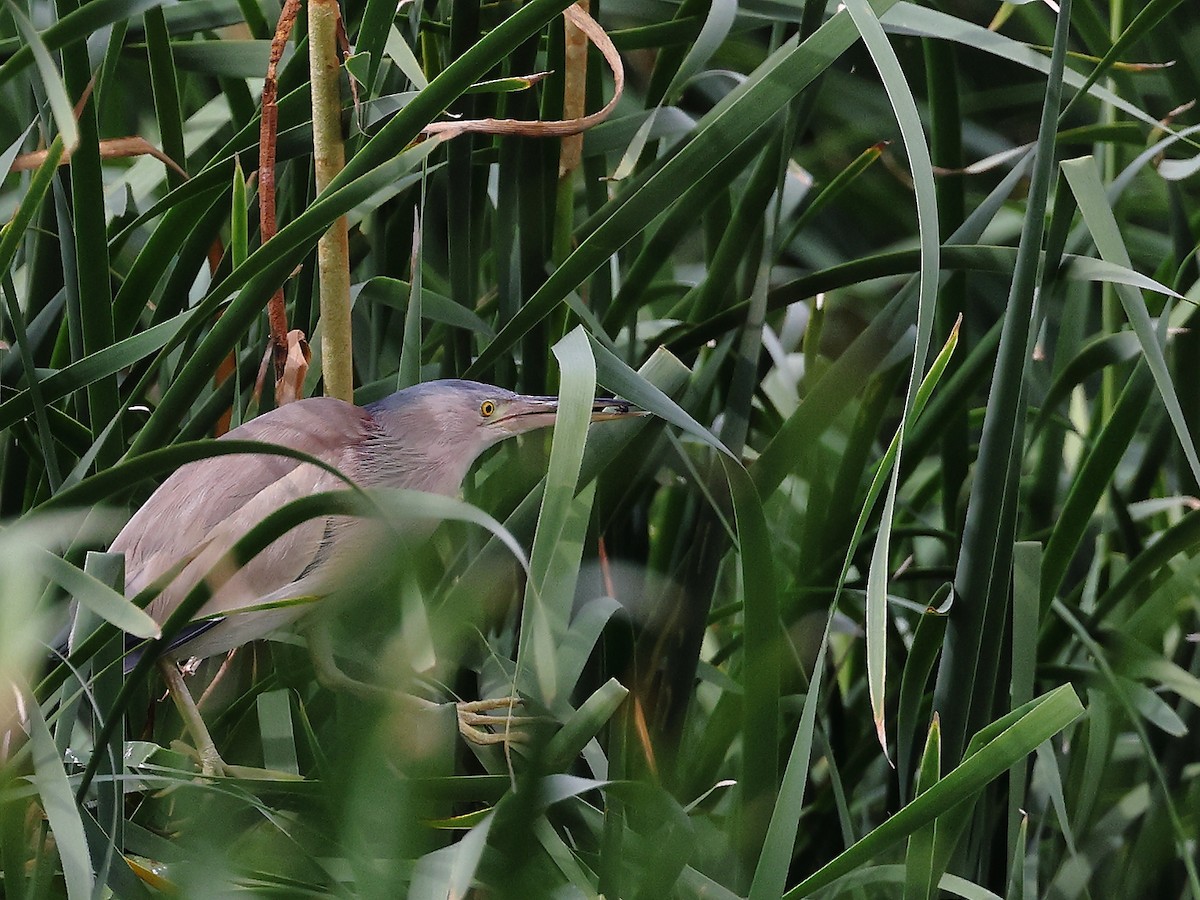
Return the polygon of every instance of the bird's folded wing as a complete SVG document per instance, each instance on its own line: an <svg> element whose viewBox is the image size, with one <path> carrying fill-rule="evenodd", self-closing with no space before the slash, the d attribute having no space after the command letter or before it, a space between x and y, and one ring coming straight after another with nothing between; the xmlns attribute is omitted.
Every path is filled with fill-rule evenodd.
<svg viewBox="0 0 1200 900"><path fill-rule="evenodd" d="M260 604L263 598L292 584L314 569L328 549L334 529L332 517L321 517L302 522L279 536L262 552L238 566L222 558L236 542L271 513L298 498L312 493L335 490L344 485L336 476L312 466L299 466L253 495L243 505L210 529L205 536L206 546L147 608L152 617L161 623L196 585L205 580L212 595L199 612L201 616L217 615Z"/></svg>
<svg viewBox="0 0 1200 900"><path fill-rule="evenodd" d="M268 454L236 454L208 458L187 464L170 476L138 511L114 541L111 549L126 556L126 593L131 594L141 590L190 553L205 544L217 544L218 556L246 531L277 507L318 490L336 489L344 483L316 467L288 457ZM366 438L370 422L368 414L353 405L331 398L315 398L280 408L229 432L223 439L262 441L300 450L339 468L347 462L349 450ZM234 518L241 524L240 530L229 526Z"/></svg>

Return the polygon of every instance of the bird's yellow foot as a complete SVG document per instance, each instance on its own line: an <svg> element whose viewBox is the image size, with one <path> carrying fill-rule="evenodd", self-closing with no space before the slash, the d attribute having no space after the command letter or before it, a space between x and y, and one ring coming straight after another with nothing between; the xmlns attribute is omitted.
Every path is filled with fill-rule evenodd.
<svg viewBox="0 0 1200 900"><path fill-rule="evenodd" d="M220 756L215 747L211 743L207 746L193 747L180 741L173 741L170 748L189 757L199 763L202 777L223 777L232 775L231 769Z"/></svg>
<svg viewBox="0 0 1200 900"><path fill-rule="evenodd" d="M514 744L528 741L528 735L521 728L537 721L536 717L512 715L513 708L523 703L519 697L511 697L455 703L459 732L466 740L477 745ZM496 715L502 709L506 714Z"/></svg>

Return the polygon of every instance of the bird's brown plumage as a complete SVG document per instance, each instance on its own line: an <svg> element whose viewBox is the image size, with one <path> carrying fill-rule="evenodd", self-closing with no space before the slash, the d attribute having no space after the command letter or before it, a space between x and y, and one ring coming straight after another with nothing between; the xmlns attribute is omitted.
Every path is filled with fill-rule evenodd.
<svg viewBox="0 0 1200 900"><path fill-rule="evenodd" d="M403 488L443 494L456 494L471 464L484 449L507 437L552 424L557 410L556 398L526 397L490 385L447 379L416 385L362 408L333 398L309 398L273 410L229 432L223 439L257 441L299 450L337 469L361 487ZM208 458L185 465L164 482L119 534L110 549L126 554L126 594L133 595L183 565L147 610L161 624L239 540L270 513L300 498L345 487L345 482L319 466L276 454L234 454ZM264 635L306 612L307 603L260 608L328 591L329 559L344 557L349 547L363 544L357 520L337 516L312 519L289 530L242 567L220 572L208 585L214 592L198 616L221 621L168 651L174 657L213 655ZM592 416L597 420L631 414L626 404L595 401Z"/></svg>
<svg viewBox="0 0 1200 900"><path fill-rule="evenodd" d="M202 459L185 465L169 477L132 518L113 543L111 550L126 554L126 594L132 596L179 564L182 552L195 557L147 608L150 615L161 623L231 546L271 511L305 495L345 487L345 483L327 471L292 458L270 454L233 454ZM306 453L334 466L356 482L369 482L359 470L356 449L375 437L379 427L369 411L333 398L314 398L285 406L230 431L224 439L258 441L303 449ZM201 616L232 612L252 604L294 582L315 562L326 527L325 519L313 519L293 528L229 578L201 610ZM186 646L183 655L204 655L238 645L237 633L247 626L260 634L287 623L304 611L302 606L233 616Z"/></svg>

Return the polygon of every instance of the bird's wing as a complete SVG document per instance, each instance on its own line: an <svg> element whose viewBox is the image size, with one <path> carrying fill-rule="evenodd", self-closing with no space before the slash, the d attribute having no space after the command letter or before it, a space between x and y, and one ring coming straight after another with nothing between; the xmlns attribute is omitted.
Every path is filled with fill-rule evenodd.
<svg viewBox="0 0 1200 900"><path fill-rule="evenodd" d="M126 554L126 593L134 594L190 556L193 560L150 609L161 622L222 553L264 517L287 502L318 491L336 489L344 483L316 466L278 455L236 454L204 459L185 465L167 479L133 517L112 544L112 551ZM225 439L256 440L298 449L331 464L353 477L354 450L370 435L371 421L369 414L351 404L331 398L312 398L279 408L229 432ZM295 579L315 557L326 524L314 520L294 529L248 566L247 577L237 578L243 589L268 593ZM275 568L264 567L268 556L276 562Z"/></svg>

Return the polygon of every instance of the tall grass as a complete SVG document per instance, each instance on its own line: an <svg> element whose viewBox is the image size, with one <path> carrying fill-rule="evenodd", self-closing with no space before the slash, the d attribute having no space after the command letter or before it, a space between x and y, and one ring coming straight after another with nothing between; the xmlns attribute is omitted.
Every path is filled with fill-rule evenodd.
<svg viewBox="0 0 1200 900"><path fill-rule="evenodd" d="M1180 0L980 6L899 0L590 3L623 60L626 87L611 117L585 133L576 170L558 139L471 133L418 140L433 120L562 119L601 109L614 94L613 73L593 47L583 73L560 15L568 0L343 5L351 51L340 91L347 166L316 190L304 12L278 74L277 235L262 243L256 205L260 98L278 7L245 0L11 2L0 11L0 205L8 224L0 234L0 881L4 897L193 895L514 896L1197 897L1200 511L1197 268L1200 8ZM124 632L156 633L120 588L122 560L102 552L128 514L173 468L216 450L203 438L274 403L255 383L269 338L265 304L282 284L288 318L317 348L303 392L324 391L320 294L316 242L343 215L348 220L355 398L364 403L418 380L464 376L564 398L559 428L498 447L469 476L464 503L377 495L396 533L293 631L203 663L191 682L233 776L202 780L179 719L148 674L119 675ZM450 699L522 697L525 740L506 748L462 743ZM351 495L315 497L278 510L246 543L260 546L302 519L365 508ZM584 407L597 390L620 394L655 416L586 429ZM428 541L400 537L413 517L442 522ZM62 623L70 625L70 660L46 663ZM113 140L142 137L157 155L126 155Z"/></svg>

